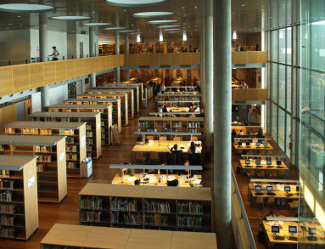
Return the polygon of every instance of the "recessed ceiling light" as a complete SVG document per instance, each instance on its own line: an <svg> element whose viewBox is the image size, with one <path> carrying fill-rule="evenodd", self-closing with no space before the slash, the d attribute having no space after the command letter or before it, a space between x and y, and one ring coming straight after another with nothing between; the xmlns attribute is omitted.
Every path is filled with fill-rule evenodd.
<svg viewBox="0 0 325 249"><path fill-rule="evenodd" d="M132 35L145 34L144 32L132 32L134 33L129 33Z"/></svg>
<svg viewBox="0 0 325 249"><path fill-rule="evenodd" d="M152 20L147 22L149 24L170 24L180 22L177 20Z"/></svg>
<svg viewBox="0 0 325 249"><path fill-rule="evenodd" d="M124 27L112 27L108 28L104 28L103 30L125 30L128 28Z"/></svg>
<svg viewBox="0 0 325 249"><path fill-rule="evenodd" d="M22 16L17 16L20 18Z"/></svg>
<svg viewBox="0 0 325 249"><path fill-rule="evenodd" d="M164 31L168 32L173 31L182 31L182 29L175 29L171 28L173 29L165 29Z"/></svg>
<svg viewBox="0 0 325 249"><path fill-rule="evenodd" d="M113 24L111 23L88 23L84 24L84 26L113 26Z"/></svg>
<svg viewBox="0 0 325 249"><path fill-rule="evenodd" d="M110 5L122 7L140 7L153 6L163 4L168 2L168 0L136 0L138 1L132 0L107 0L104 2Z"/></svg>
<svg viewBox="0 0 325 249"><path fill-rule="evenodd" d="M48 18L54 20L67 21L82 21L91 19L90 17L82 16L55 16Z"/></svg>
<svg viewBox="0 0 325 249"><path fill-rule="evenodd" d="M36 13L47 12L55 10L55 8L51 6L35 4L30 4L16 3L13 3L9 4L1 4L0 7L0 11L6 12L17 13Z"/></svg>
<svg viewBox="0 0 325 249"><path fill-rule="evenodd" d="M135 30L122 30L119 32L123 33L127 33L136 32Z"/></svg>
<svg viewBox="0 0 325 249"><path fill-rule="evenodd" d="M176 15L175 13L171 12L142 12L140 13L135 13L132 15L133 17L144 18L151 18L166 17L170 17Z"/></svg>
<svg viewBox="0 0 325 249"><path fill-rule="evenodd" d="M156 26L156 28L163 28L161 29L170 28L178 28L183 26L179 25L162 25L160 26Z"/></svg>
<svg viewBox="0 0 325 249"><path fill-rule="evenodd" d="M197 6L193 7L196 9L197 9Z"/></svg>

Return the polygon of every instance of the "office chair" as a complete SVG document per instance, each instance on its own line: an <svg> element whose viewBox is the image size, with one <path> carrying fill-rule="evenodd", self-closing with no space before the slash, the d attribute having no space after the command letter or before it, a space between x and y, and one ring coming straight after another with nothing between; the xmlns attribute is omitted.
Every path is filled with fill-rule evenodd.
<svg viewBox="0 0 325 249"><path fill-rule="evenodd" d="M154 160L158 161L158 165L160 162L160 160L158 152L150 152L149 163L150 165L151 163L151 161Z"/></svg>
<svg viewBox="0 0 325 249"><path fill-rule="evenodd" d="M181 141L180 137L175 137L174 136L173 141Z"/></svg>
<svg viewBox="0 0 325 249"><path fill-rule="evenodd" d="M147 157L144 156L142 152L136 152L136 162L138 160L142 161L142 163L143 165Z"/></svg>
<svg viewBox="0 0 325 249"><path fill-rule="evenodd" d="M165 136L162 136L162 138L161 136L159 140L162 141L166 141L167 140Z"/></svg>
<svg viewBox="0 0 325 249"><path fill-rule="evenodd" d="M150 140L154 140L154 136L147 136L147 139Z"/></svg>
<svg viewBox="0 0 325 249"><path fill-rule="evenodd" d="M273 171L269 173L269 177L272 178L277 178L278 173L276 172L278 171Z"/></svg>
<svg viewBox="0 0 325 249"><path fill-rule="evenodd" d="M198 141L198 137L195 137L193 135L191 140L194 141Z"/></svg>
<svg viewBox="0 0 325 249"><path fill-rule="evenodd" d="M255 203L255 207L257 210L257 204L262 204L263 206L263 210L264 208L264 201L263 197L257 197Z"/></svg>
<svg viewBox="0 0 325 249"><path fill-rule="evenodd" d="M262 170L258 172L257 175L257 176L263 178L261 177L265 177L265 172L266 171Z"/></svg>
<svg viewBox="0 0 325 249"><path fill-rule="evenodd" d="M289 202L288 204L291 210L291 214L292 213L292 209L294 208L298 208L299 202L300 201L296 200L292 202Z"/></svg>
<svg viewBox="0 0 325 249"><path fill-rule="evenodd" d="M274 196L269 196L267 202L267 207L268 209L268 205L273 203L274 207L275 210L275 201Z"/></svg>

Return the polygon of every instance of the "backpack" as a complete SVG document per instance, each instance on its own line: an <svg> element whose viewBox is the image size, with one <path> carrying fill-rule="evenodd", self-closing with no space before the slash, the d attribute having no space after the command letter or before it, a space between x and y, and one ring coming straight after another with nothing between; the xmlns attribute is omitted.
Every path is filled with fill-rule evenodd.
<svg viewBox="0 0 325 249"><path fill-rule="evenodd" d="M257 235L258 241L259 242L264 244L265 240L265 233L261 231L259 231Z"/></svg>

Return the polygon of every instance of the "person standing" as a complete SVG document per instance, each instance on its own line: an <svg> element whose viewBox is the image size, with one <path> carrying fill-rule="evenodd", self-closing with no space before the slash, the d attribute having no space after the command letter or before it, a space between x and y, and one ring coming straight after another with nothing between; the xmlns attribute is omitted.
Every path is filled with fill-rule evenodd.
<svg viewBox="0 0 325 249"><path fill-rule="evenodd" d="M53 53L50 55L48 56L53 56L52 61L58 60L58 57L56 57L60 55L60 54L58 50L57 51L56 46L51 47L53 48Z"/></svg>

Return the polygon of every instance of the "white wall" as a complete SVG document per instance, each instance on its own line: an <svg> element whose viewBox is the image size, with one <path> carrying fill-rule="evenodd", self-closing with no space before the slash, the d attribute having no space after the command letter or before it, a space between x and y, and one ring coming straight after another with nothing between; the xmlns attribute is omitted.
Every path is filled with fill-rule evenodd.
<svg viewBox="0 0 325 249"><path fill-rule="evenodd" d="M32 94L32 110L33 114L35 112L40 112L41 110L41 94L40 92L38 93Z"/></svg>
<svg viewBox="0 0 325 249"><path fill-rule="evenodd" d="M28 29L24 29L22 30L10 30L0 31L0 48L1 60L17 59L21 59L25 60L30 58L30 33ZM19 60L20 65L22 61L23 60ZM13 63L15 62L14 60Z"/></svg>
<svg viewBox="0 0 325 249"><path fill-rule="evenodd" d="M68 86L67 84L65 85L54 88L51 88L50 91L49 95L50 97L49 105L62 104L63 104L63 100L69 99L68 98Z"/></svg>
<svg viewBox="0 0 325 249"><path fill-rule="evenodd" d="M72 58L72 54L74 58L80 58L80 42L83 42L83 53L84 57L88 57L86 56L89 55L89 35L87 34L68 34L67 37L67 54L69 59Z"/></svg>

